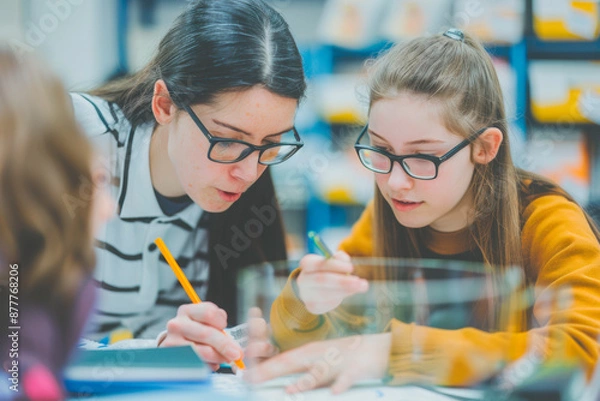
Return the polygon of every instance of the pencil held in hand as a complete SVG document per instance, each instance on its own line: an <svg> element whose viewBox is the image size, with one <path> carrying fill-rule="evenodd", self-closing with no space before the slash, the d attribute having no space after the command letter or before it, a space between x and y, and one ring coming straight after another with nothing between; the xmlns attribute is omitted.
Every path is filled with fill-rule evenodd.
<svg viewBox="0 0 600 401"><path fill-rule="evenodd" d="M308 236L313 242L318 249L323 255L324 257L329 258L333 256L333 252L328 248L321 238L317 233L313 231L309 231Z"/></svg>
<svg viewBox="0 0 600 401"><path fill-rule="evenodd" d="M189 281L176 261L167 247L161 237L155 239L155 243L158 247L160 251L169 265L188 296L193 303L197 304L202 302ZM241 369L245 369L244 361L240 359L235 361L236 366ZM226 335L225 330L222 334Z"/></svg>

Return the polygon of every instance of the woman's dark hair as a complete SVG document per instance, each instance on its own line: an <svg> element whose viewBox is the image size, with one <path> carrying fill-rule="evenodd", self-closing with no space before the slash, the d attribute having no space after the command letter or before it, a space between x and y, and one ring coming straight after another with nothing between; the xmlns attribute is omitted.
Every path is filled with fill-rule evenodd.
<svg viewBox="0 0 600 401"><path fill-rule="evenodd" d="M237 287L239 271L264 262L273 262L287 260L284 228L280 208L278 203L269 169L267 169L255 183L226 212L210 214L209 233L210 282L206 299L216 304L227 311L229 324L238 324L244 322L247 316L241 316L239 312L248 312L238 310L239 302L238 292L246 289Z"/></svg>
<svg viewBox="0 0 600 401"><path fill-rule="evenodd" d="M218 94L230 91L244 90L259 85L280 96L300 100L304 95L306 87L301 57L287 24L280 14L262 0L198 0L193 2L177 19L160 44L156 56L146 67L134 75L106 85L90 93L117 104L134 126L155 120L150 107L154 85L158 79L163 79L178 106L197 104L210 104Z"/></svg>

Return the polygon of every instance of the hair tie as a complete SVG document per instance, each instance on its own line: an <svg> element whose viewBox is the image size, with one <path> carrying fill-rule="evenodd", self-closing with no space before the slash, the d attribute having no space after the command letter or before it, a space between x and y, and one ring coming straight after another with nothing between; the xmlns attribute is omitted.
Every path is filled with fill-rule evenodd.
<svg viewBox="0 0 600 401"><path fill-rule="evenodd" d="M459 41L464 43L464 33L459 29L454 28L450 28L442 35L451 39Z"/></svg>

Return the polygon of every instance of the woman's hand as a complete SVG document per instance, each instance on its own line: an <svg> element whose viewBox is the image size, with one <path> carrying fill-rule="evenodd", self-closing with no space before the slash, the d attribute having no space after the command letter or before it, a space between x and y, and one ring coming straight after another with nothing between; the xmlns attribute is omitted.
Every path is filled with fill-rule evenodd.
<svg viewBox="0 0 600 401"><path fill-rule="evenodd" d="M286 392L295 393L329 385L334 394L338 394L346 390L358 381L372 379L380 379L384 377L387 371L391 345L391 333L376 334L356 336L311 343L280 354L248 370L244 375L244 379L251 383L256 384L279 377L291 374L302 374L296 382L286 387Z"/></svg>
<svg viewBox="0 0 600 401"><path fill-rule="evenodd" d="M242 349L236 341L224 334L222 330L227 326L227 313L209 301L198 304L186 304L179 307L176 317L167 322L167 335L159 346L169 346L192 345L198 355L216 371L221 363L228 363L243 358Z"/></svg>
<svg viewBox="0 0 600 401"><path fill-rule="evenodd" d="M301 271L296 282L300 298L309 312L316 315L328 312L339 306L346 297L359 293L365 293L368 289L368 281L350 274L354 269L348 254L342 251L338 251L330 259L311 254L305 256L300 262Z"/></svg>
<svg viewBox="0 0 600 401"><path fill-rule="evenodd" d="M270 328L262 316L262 311L258 308L254 307L250 309L248 316L248 344L244 351L246 361L248 366L254 366L275 355L279 352L278 348L271 342L271 337Z"/></svg>

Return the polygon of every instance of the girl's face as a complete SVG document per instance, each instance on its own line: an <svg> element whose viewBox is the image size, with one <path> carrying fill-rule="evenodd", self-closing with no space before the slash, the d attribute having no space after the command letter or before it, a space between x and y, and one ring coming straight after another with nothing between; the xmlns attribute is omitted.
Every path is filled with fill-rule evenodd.
<svg viewBox="0 0 600 401"><path fill-rule="evenodd" d="M255 151L243 160L230 164L217 163L208 159L209 141L185 111L181 111L169 134L168 153L182 187L192 200L205 210L211 212L221 212L226 210L263 174L267 167L258 163L259 152ZM236 139L256 145L264 145L283 141L295 142L293 136L288 137L288 133L293 127L297 104L297 100L280 96L260 87L254 87L250 90L220 94L212 105L193 105L192 109L213 137Z"/></svg>
<svg viewBox="0 0 600 401"><path fill-rule="evenodd" d="M437 178L430 180L421 180L410 177L397 162L393 163L392 171L388 174L375 174L377 184L383 196L391 207L399 223L410 228L419 228L427 226L442 232L451 232L459 230L467 226L472 202L467 191L474 171L474 164L471 159L471 146L467 146L439 166ZM443 124L440 106L436 102L428 101L422 96L402 92L397 98L379 100L372 105L369 120L369 137L371 145L396 155L425 154L440 157L465 139L448 131Z"/></svg>

